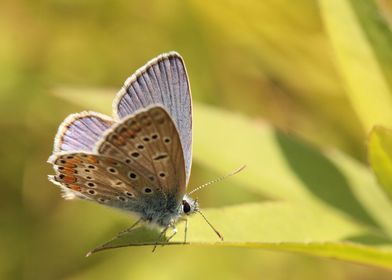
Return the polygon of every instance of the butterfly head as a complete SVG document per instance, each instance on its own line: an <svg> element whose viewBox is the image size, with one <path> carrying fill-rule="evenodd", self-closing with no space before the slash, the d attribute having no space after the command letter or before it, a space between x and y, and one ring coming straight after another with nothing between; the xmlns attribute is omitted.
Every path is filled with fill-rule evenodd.
<svg viewBox="0 0 392 280"><path fill-rule="evenodd" d="M182 201L182 213L186 215L190 215L199 210L199 208L198 201L193 199L186 195L185 195Z"/></svg>

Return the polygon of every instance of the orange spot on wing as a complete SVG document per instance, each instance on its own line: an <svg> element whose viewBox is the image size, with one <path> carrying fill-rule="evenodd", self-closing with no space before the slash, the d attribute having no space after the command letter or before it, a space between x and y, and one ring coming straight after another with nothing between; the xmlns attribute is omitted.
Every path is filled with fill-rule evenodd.
<svg viewBox="0 0 392 280"><path fill-rule="evenodd" d="M111 164L115 164L118 162L112 159L109 158L105 160L107 162L105 163Z"/></svg>
<svg viewBox="0 0 392 280"><path fill-rule="evenodd" d="M61 169L61 173L65 174L66 175L71 175L75 173L75 170L73 168L69 168L68 167L64 168L62 171Z"/></svg>
<svg viewBox="0 0 392 280"><path fill-rule="evenodd" d="M82 189L80 186L76 185L69 185L69 188L75 191L79 191L79 193Z"/></svg>
<svg viewBox="0 0 392 280"><path fill-rule="evenodd" d="M67 160L67 164L76 164L81 163L81 159L78 157L74 157L76 158L69 159Z"/></svg>
<svg viewBox="0 0 392 280"><path fill-rule="evenodd" d="M121 145L119 146L125 145L125 139L123 137L119 136L114 140L114 143L117 145Z"/></svg>
<svg viewBox="0 0 392 280"><path fill-rule="evenodd" d="M126 130L125 132L124 130L121 134L121 137L126 138L124 139L129 138L137 135L136 134L134 131L130 130Z"/></svg>
<svg viewBox="0 0 392 280"><path fill-rule="evenodd" d="M76 178L73 176L66 176L63 178L63 182L69 184L76 182Z"/></svg>
<svg viewBox="0 0 392 280"><path fill-rule="evenodd" d="M91 156L87 156L86 161L89 163L93 164L97 164L98 162L98 161L95 157Z"/></svg>

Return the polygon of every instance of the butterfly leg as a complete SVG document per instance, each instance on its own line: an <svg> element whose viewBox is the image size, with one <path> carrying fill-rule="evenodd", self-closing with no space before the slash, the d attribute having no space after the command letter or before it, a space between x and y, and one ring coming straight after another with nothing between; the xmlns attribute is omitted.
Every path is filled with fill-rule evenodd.
<svg viewBox="0 0 392 280"><path fill-rule="evenodd" d="M132 231L142 220L143 219L140 219L138 220L130 227L118 233L116 237L115 238L121 237L123 235Z"/></svg>
<svg viewBox="0 0 392 280"><path fill-rule="evenodd" d="M158 245L158 244L169 228L171 226L169 225L165 227L160 234L156 242L155 243L155 244L152 251L153 252L155 251Z"/></svg>
<svg viewBox="0 0 392 280"><path fill-rule="evenodd" d="M169 242L177 233L177 227L176 229L175 225L170 225L172 226L168 226L173 228L173 231L172 235L171 235L166 239L166 243L170 243ZM166 245L167 244L162 244L162 247Z"/></svg>
<svg viewBox="0 0 392 280"><path fill-rule="evenodd" d="M186 244L187 240L188 223L188 220L186 218L182 217L181 216L180 221L184 221L185 222L184 231L184 239L183 244Z"/></svg>
<svg viewBox="0 0 392 280"><path fill-rule="evenodd" d="M93 253L99 251L103 249L105 249L105 247L113 241L119 238L125 234L131 232L142 220L143 219L139 219L130 227L120 232L114 237L108 241L101 245L89 251L86 256L88 257L89 256Z"/></svg>
<svg viewBox="0 0 392 280"><path fill-rule="evenodd" d="M189 220L185 219L185 223L184 236L184 244L188 243L187 242L187 237L188 225L188 221Z"/></svg>
<svg viewBox="0 0 392 280"><path fill-rule="evenodd" d="M173 232L171 236L167 239L167 243L168 242L177 234L177 229L173 223L173 225L169 226L173 228Z"/></svg>

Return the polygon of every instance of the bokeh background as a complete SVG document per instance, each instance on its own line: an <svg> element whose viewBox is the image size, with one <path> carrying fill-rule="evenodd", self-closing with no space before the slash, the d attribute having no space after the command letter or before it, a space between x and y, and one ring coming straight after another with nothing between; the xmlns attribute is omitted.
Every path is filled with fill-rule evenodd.
<svg viewBox="0 0 392 280"><path fill-rule="evenodd" d="M111 0L88 1L42 0L36 1L4 0L0 3L0 194L0 279L172 279L262 279L391 279L392 275L389 271L374 267L296 254L255 249L190 246L169 246L152 255L149 247L129 248L102 253L89 258L83 256L89 249L110 237L123 226L124 214L85 202L69 202L62 200L57 189L47 181L46 176L52 172L46 161L51 152L53 140L58 125L70 113L90 109L77 100L73 102L59 97L58 92L71 89L83 95L84 91L102 91L113 96L128 76L150 59L163 52L176 50L184 57L190 78L193 97L195 101L269 123L280 130L320 150L331 148L337 149L366 165L366 132L353 106L336 65L336 57L321 15L319 2L314 0L226 1L222 0L204 1L193 0L141 1ZM225 186L217 186L199 194L204 207L217 207L257 200L249 192L225 192ZM197 185L222 174L195 162L190 185ZM382 18L389 19L391 9L390 1L374 2ZM228 180L224 185L234 185Z"/></svg>

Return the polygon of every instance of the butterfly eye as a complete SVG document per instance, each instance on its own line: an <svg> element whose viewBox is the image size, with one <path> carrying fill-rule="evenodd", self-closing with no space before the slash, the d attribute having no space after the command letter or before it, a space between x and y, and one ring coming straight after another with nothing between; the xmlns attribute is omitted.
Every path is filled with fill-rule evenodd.
<svg viewBox="0 0 392 280"><path fill-rule="evenodd" d="M183 211L186 215L187 214L191 211L191 209L190 205L187 201L183 200Z"/></svg>

